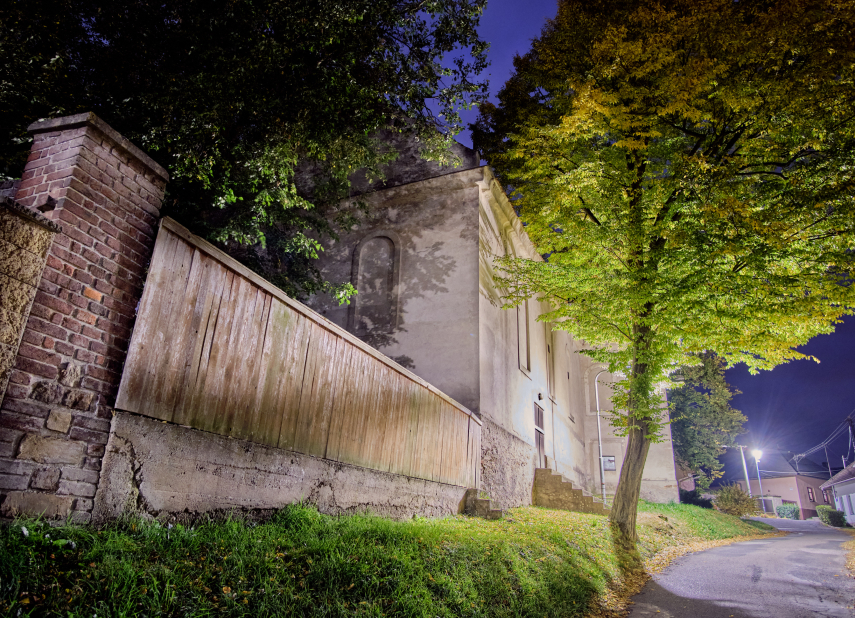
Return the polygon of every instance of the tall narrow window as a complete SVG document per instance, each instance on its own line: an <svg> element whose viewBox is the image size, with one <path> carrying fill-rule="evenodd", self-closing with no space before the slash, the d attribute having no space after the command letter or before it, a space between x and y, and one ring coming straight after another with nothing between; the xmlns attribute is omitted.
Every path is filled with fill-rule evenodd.
<svg viewBox="0 0 855 618"><path fill-rule="evenodd" d="M529 317L528 300L517 306L518 330L519 366L526 371L530 371L530 353L529 330Z"/></svg>
<svg viewBox="0 0 855 618"><path fill-rule="evenodd" d="M811 503L815 502L815 496L813 488L809 487L807 487L807 489L808 497Z"/></svg>
<svg viewBox="0 0 855 618"><path fill-rule="evenodd" d="M547 372L548 392L550 399L555 400L555 367L554 338L552 329L550 324L545 324L546 332L545 330L547 349Z"/></svg>
<svg viewBox="0 0 855 618"><path fill-rule="evenodd" d="M535 402L534 407L535 443L537 454L537 467L541 468L545 467L545 442L544 419L544 410Z"/></svg>
<svg viewBox="0 0 855 618"><path fill-rule="evenodd" d="M846 501L848 505L848 510L847 514L852 515L853 513L853 509L851 497L851 493L846 496Z"/></svg>
<svg viewBox="0 0 855 618"><path fill-rule="evenodd" d="M390 233L375 233L367 237L360 242L355 251L353 265L353 283L358 292L351 304L349 330L358 335L362 335L392 332L397 325L398 265L398 246Z"/></svg>

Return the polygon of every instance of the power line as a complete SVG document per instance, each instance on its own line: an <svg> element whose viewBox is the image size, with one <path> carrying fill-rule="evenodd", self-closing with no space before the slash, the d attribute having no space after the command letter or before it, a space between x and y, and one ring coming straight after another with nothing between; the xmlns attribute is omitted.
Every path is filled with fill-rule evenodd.
<svg viewBox="0 0 855 618"><path fill-rule="evenodd" d="M850 446L851 447L853 439L853 419L855 419L855 410L853 410L832 432L826 440L808 450L792 457L797 466L800 460L818 451L826 449L828 445L841 435L844 431L848 431ZM848 447L847 454L850 452Z"/></svg>

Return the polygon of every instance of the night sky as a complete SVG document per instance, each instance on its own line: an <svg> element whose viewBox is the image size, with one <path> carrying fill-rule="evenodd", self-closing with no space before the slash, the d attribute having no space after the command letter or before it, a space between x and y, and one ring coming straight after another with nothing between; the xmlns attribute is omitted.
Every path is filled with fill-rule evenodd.
<svg viewBox="0 0 855 618"><path fill-rule="evenodd" d="M751 447L801 452L824 440L855 407L855 318L847 318L833 334L817 337L799 350L817 357L822 362L796 361L754 376L749 375L743 364L727 371L727 380L743 393L734 398L733 405L748 418L747 432L738 441ZM546 19L556 14L556 0L538 0L523 2L508 0L490 0L482 18L480 32L483 38L491 43L489 75L491 92L494 96L513 71L512 60L515 54L523 54L529 49L531 39L539 35ZM845 437L833 444L828 455L834 465L840 465L840 457L849 447ZM473 122L477 116L477 110L464 114L465 122ZM471 139L467 132L457 137L463 143L471 147ZM826 461L823 453L811 456L818 464Z"/></svg>

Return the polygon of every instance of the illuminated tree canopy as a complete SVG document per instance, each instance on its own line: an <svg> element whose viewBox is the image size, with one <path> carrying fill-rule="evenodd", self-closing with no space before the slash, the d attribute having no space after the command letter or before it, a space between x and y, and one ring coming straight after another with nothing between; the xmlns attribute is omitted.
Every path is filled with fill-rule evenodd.
<svg viewBox="0 0 855 618"><path fill-rule="evenodd" d="M646 452L666 419L656 388L678 364L697 364L697 354L714 350L729 366L744 361L752 372L803 357L795 348L818 334L831 332L841 317L855 309L855 290L847 284L852 268L855 154L855 3L847 1L734 2L730 0L669 0L658 3L600 0L561 0L558 11L526 55L515 59L515 73L500 92L498 106L484 106L474 132L475 142L507 187L531 238L548 261L504 260L509 305L533 295L549 301L554 311L542 318L592 345L590 356L627 375L616 392L616 405L627 412L616 419L630 438L611 517L628 540L634 540L637 502Z"/></svg>

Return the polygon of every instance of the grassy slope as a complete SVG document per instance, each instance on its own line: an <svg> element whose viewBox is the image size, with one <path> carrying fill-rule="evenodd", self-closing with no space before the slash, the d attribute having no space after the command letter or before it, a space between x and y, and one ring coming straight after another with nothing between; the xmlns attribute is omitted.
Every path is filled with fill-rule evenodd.
<svg viewBox="0 0 855 618"><path fill-rule="evenodd" d="M464 517L396 522L367 516L326 517L309 508L291 507L259 525L235 520L170 530L154 523L126 522L100 531L85 527L52 528L37 522L17 522L0 530L0 613L8 615L117 616L425 616L580 616L605 603L640 573L638 559L615 550L605 517L533 508L514 509L505 520L493 522ZM758 529L735 518L692 506L641 504L639 553L648 559L661 550L689 543L759 533Z"/></svg>

